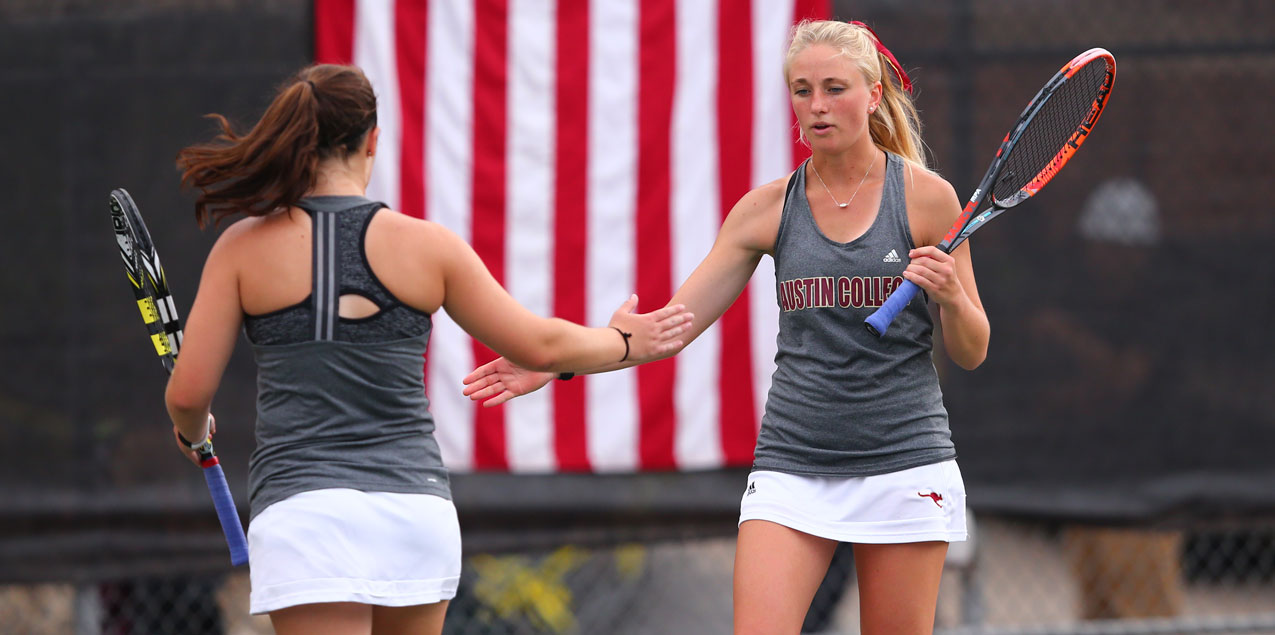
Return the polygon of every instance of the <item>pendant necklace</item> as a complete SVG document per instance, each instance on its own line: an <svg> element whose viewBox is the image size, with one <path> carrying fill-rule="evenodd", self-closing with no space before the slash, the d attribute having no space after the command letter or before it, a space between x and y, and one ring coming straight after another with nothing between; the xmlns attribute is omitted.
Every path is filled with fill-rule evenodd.
<svg viewBox="0 0 1275 635"><path fill-rule="evenodd" d="M876 157L879 152L874 151L874 155L862 179L849 199L844 203L838 202L822 178L812 160L810 165L825 190L836 205L840 208L847 208L854 199L858 192L861 188L871 170L874 166Z"/></svg>

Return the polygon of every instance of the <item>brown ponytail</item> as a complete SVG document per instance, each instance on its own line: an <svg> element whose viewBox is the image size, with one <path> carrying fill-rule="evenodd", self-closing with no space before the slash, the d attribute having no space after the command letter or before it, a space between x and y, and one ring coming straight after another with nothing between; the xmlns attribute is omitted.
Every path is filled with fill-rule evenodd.
<svg viewBox="0 0 1275 635"><path fill-rule="evenodd" d="M237 213L257 217L293 205L314 187L320 161L330 157L345 158L358 149L365 137L376 125L375 95L368 80L358 68L350 66L316 65L305 69L285 82L256 125L245 135L238 135L224 116L210 113L221 132L212 141L190 146L178 152L177 165L182 173L182 186L199 189L194 213L201 228Z"/></svg>

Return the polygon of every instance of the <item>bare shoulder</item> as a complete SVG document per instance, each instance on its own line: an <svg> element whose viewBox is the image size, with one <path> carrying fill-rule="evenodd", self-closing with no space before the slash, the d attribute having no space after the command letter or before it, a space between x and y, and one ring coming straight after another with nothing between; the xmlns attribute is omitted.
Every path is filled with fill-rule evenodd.
<svg viewBox="0 0 1275 635"><path fill-rule="evenodd" d="M223 230L218 239L219 242L223 241L230 242L241 240L246 236L250 235L255 229L269 222L272 216L255 216L243 217L235 220Z"/></svg>
<svg viewBox="0 0 1275 635"><path fill-rule="evenodd" d="M782 211L782 206L787 185L791 174L788 174L751 190L741 197L732 210L732 214L737 211L742 214L775 213Z"/></svg>
<svg viewBox="0 0 1275 635"><path fill-rule="evenodd" d="M268 223L270 216L263 217L245 217L235 220L222 231L215 241L209 256L210 260L215 256L222 254L232 253L244 248L249 243L260 233L260 228Z"/></svg>
<svg viewBox="0 0 1275 635"><path fill-rule="evenodd" d="M909 188L907 192L910 203L914 204L923 211L930 211L943 214L953 212L952 207L957 206L955 212L959 213L959 204L956 192L952 184L938 174L932 171L913 164L905 164L905 182Z"/></svg>
<svg viewBox="0 0 1275 635"><path fill-rule="evenodd" d="M790 175L785 176L750 190L734 205L719 233L719 241L727 241L749 250L770 253L773 249L780 222L786 188Z"/></svg>
<svg viewBox="0 0 1275 635"><path fill-rule="evenodd" d="M938 243L960 213L961 205L953 185L938 174L915 164L904 163L904 176L909 220L918 245L933 245Z"/></svg>
<svg viewBox="0 0 1275 635"><path fill-rule="evenodd" d="M460 236L440 223L403 214L390 208L385 208L376 216L367 236L368 250L385 254L397 254L396 259L410 261L415 266L434 268L444 263L454 262L465 257L469 247Z"/></svg>
<svg viewBox="0 0 1275 635"><path fill-rule="evenodd" d="M390 208L384 208L381 213L377 215L377 223L388 230L387 234L394 239L412 241L441 241L445 243L460 239L455 233L439 223L407 215Z"/></svg>

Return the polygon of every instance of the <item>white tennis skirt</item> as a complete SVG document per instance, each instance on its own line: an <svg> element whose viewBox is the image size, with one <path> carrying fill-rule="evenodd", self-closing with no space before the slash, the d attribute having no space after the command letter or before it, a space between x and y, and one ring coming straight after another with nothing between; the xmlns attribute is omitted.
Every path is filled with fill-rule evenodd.
<svg viewBox="0 0 1275 635"><path fill-rule="evenodd" d="M250 613L259 614L302 604L326 602L354 602L386 606L403 606L434 603L455 597L461 570L461 541L456 511L452 501L434 495L360 491L351 489L323 489L300 493L268 506L251 521L248 532L251 589Z"/></svg>
<svg viewBox="0 0 1275 635"><path fill-rule="evenodd" d="M749 520L768 520L808 534L844 542L886 544L930 541L963 542L967 537L964 484L955 460L865 477L837 477L798 475L769 471L755 471L750 474L741 503L740 524Z"/></svg>

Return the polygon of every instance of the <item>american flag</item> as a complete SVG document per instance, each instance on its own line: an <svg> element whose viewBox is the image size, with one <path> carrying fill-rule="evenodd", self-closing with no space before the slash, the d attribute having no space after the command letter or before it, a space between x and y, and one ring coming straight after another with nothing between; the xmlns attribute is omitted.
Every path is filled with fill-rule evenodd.
<svg viewBox="0 0 1275 635"><path fill-rule="evenodd" d="M355 64L364 70L378 94L380 146L368 195L404 213L440 223L467 239L513 297L536 313L600 327L633 291L640 295L640 312L661 307L707 253L726 213L747 189L783 176L809 154L797 141L782 72L788 30L799 18L828 18L830 0L318 0L315 6L316 62ZM453 471L610 472L707 469L749 464L774 363L777 316L773 263L764 258L748 288L721 319L677 357L628 370L561 381L497 408L478 408L461 394L461 377L495 356L439 312L427 359L427 385L445 462Z"/></svg>

